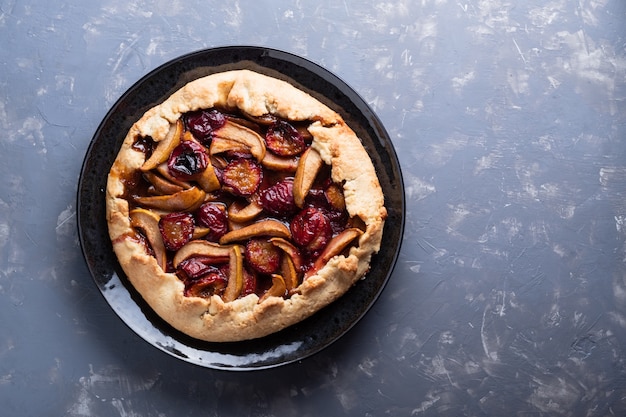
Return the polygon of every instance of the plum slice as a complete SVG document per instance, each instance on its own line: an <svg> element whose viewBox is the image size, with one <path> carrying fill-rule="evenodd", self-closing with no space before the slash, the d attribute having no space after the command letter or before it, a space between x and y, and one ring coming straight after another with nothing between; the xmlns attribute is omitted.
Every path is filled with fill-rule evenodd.
<svg viewBox="0 0 626 417"><path fill-rule="evenodd" d="M213 167L207 149L192 138L189 140L183 140L172 152L167 163L168 173L174 178L180 181L188 181L195 180L205 192L211 192L219 189L221 185ZM184 133L189 134L189 132Z"/></svg>
<svg viewBox="0 0 626 417"><path fill-rule="evenodd" d="M297 129L289 123L283 120L277 120L269 126L266 133L265 138L266 145L269 150L275 154L281 156L293 156L298 155L304 151L306 146L305 140Z"/></svg>
<svg viewBox="0 0 626 417"><path fill-rule="evenodd" d="M253 238L248 241L245 248L245 256L250 266L262 274L271 274L276 272L280 266L281 256L281 251L272 243L269 240L261 238Z"/></svg>
<svg viewBox="0 0 626 417"><path fill-rule="evenodd" d="M200 256L192 256L179 263L176 267L177 275L184 281L195 280L210 272L217 270L217 267L213 265L214 260L210 257Z"/></svg>
<svg viewBox="0 0 626 417"><path fill-rule="evenodd" d="M262 179L263 173L261 167L257 163L250 159L243 158L239 158L230 162L224 169L222 175L223 187L233 194L239 196L250 196L256 192Z"/></svg>
<svg viewBox="0 0 626 417"><path fill-rule="evenodd" d="M293 213L297 207L294 200L293 183L293 178L289 177L263 190L259 194L259 204L263 209L272 214L281 216L285 216Z"/></svg>
<svg viewBox="0 0 626 417"><path fill-rule="evenodd" d="M205 147L194 141L183 141L177 146L173 150L168 160L168 168L171 175L178 179L187 180L192 180L199 174L204 171L207 167L209 157Z"/></svg>
<svg viewBox="0 0 626 417"><path fill-rule="evenodd" d="M195 222L192 214L184 212L174 212L161 217L158 224L164 244L166 249L172 251L176 251L180 249L188 242L192 239L195 226Z"/></svg>
<svg viewBox="0 0 626 417"><path fill-rule="evenodd" d="M228 231L228 213L225 204L216 202L206 202L201 205L195 214L199 225L203 226L210 229L204 237L209 241L216 242Z"/></svg>
<svg viewBox="0 0 626 417"><path fill-rule="evenodd" d="M213 137L213 132L225 125L226 119L222 113L214 109L210 110L203 110L186 113L184 117L185 124L187 128L193 135L196 138L207 146Z"/></svg>
<svg viewBox="0 0 626 417"><path fill-rule="evenodd" d="M255 273L251 271L244 267L243 270L243 286L241 292L240 297L244 297L250 294L256 293L257 289L257 277Z"/></svg>
<svg viewBox="0 0 626 417"><path fill-rule="evenodd" d="M330 221L323 211L314 207L309 207L302 210L295 216L290 225L290 229L295 243L312 256L317 256L329 242L332 236L332 229Z"/></svg>
<svg viewBox="0 0 626 417"><path fill-rule="evenodd" d="M223 293L227 285L227 279L219 269L215 268L209 268L209 271L197 279L191 280L187 280L185 283L184 295L188 297L196 297L209 298L213 295Z"/></svg>

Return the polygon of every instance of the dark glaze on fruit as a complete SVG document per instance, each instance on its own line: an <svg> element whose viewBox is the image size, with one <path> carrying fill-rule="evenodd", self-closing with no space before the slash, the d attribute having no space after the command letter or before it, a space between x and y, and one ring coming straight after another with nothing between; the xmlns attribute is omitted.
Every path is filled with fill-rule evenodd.
<svg viewBox="0 0 626 417"><path fill-rule="evenodd" d="M311 257L318 256L331 239L332 235L332 230L330 221L322 209L314 207L307 207L296 214L290 224L291 233L294 241L305 253Z"/></svg>
<svg viewBox="0 0 626 417"><path fill-rule="evenodd" d="M286 121L281 120L277 120L270 125L265 135L266 144L269 149L276 154L282 156L295 156L301 154L304 150L306 146L304 139L296 128Z"/></svg>
<svg viewBox="0 0 626 417"><path fill-rule="evenodd" d="M223 113L215 109L211 109L209 110L202 110L185 114L183 118L186 129L192 133L195 138L208 147L213 136L213 132L223 126L226 120L226 119Z"/></svg>
<svg viewBox="0 0 626 417"><path fill-rule="evenodd" d="M166 171L161 167L150 171L150 176L138 172L125 180L128 197L153 195L156 188L148 181L156 176L161 180L172 182L177 187L188 188L197 186L196 181L205 169L214 169L220 185L218 190L207 192L203 202L184 211L160 213L159 229L168 254L168 272L174 272L184 284L186 296L207 297L224 294L231 273L228 259L199 255L190 256L173 268L172 261L174 253L194 238L217 243L227 232L267 219L279 220L288 228L291 234L289 250L285 252L284 246L272 242L271 236L258 235L236 244L242 245L243 264L240 268L243 276L243 284L239 298L255 292L260 297L272 286L272 274L280 274L283 257L289 256L295 265L298 283L302 282L320 254L334 236L358 223L358 219L351 219L345 209L342 186L330 180L330 169L326 166L319 171L302 207L297 207L294 201L294 179L292 170L270 169L241 146L234 150L211 155L210 146L215 134L228 120L255 131L263 138L266 149L273 157L298 159L311 144L311 137L303 128L304 122L291 123L271 115L260 117L229 113L215 109L206 109L182 115L185 135L166 161ZM228 217L228 209L234 202L239 208L253 204L262 207L261 212L253 219L239 224ZM149 157L157 145L150 137L137 137L133 149ZM148 253L152 252L140 229L135 237L145 243ZM135 198L128 198L132 208L140 207ZM294 287L286 296L298 291Z"/></svg>
<svg viewBox="0 0 626 417"><path fill-rule="evenodd" d="M250 196L256 192L261 182L263 174L262 168L259 164L248 158L237 157L230 162L224 169L222 173L222 183L225 189L229 191L233 195L246 197Z"/></svg>
<svg viewBox="0 0 626 417"><path fill-rule="evenodd" d="M271 274L277 272L280 264L281 255L281 251L266 238L252 238L246 244L245 256L248 262L253 269L258 272L264 274Z"/></svg>
<svg viewBox="0 0 626 417"><path fill-rule="evenodd" d="M228 231L228 216L225 204L217 202L207 202L202 204L195 214L198 224L204 227L209 228L209 232L205 235L205 239L212 242L218 242L221 237Z"/></svg>
<svg viewBox="0 0 626 417"><path fill-rule="evenodd" d="M170 174L174 177L181 180L192 180L197 175L207 168L209 156L205 147L194 141L183 141L173 150L168 162L168 169Z"/></svg>
<svg viewBox="0 0 626 417"><path fill-rule="evenodd" d="M181 212L174 212L164 215L159 222L159 227L166 249L170 251L176 251L178 250L192 239L195 226L195 221L193 216L191 213Z"/></svg>
<svg viewBox="0 0 626 417"><path fill-rule="evenodd" d="M290 216L297 208L294 201L293 190L293 177L287 177L282 180L262 190L259 194L258 203L269 213L279 216Z"/></svg>

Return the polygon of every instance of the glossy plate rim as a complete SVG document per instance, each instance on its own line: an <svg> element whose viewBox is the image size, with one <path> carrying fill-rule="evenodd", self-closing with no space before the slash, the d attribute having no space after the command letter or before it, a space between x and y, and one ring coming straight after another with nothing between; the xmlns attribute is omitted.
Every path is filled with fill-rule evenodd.
<svg viewBox="0 0 626 417"><path fill-rule="evenodd" d="M405 220L405 202L403 180L397 155L390 139L377 115L355 91L330 71L302 57L272 48L252 46L221 46L184 54L161 65L141 78L120 97L103 118L87 149L80 173L77 194L77 221L80 246L90 274L106 301L125 325L151 345L181 360L211 369L242 371L273 368L302 360L319 352L336 341L361 320L379 297L391 276L401 247ZM127 280L112 250L106 222L104 193L108 171L130 126L147 110L160 102L188 82L202 76L232 69L249 69L285 80L308 92L340 114L362 140L376 168L385 196L388 213L380 252L373 256L369 273L338 300L302 322L265 338L233 343L208 343L191 338L173 329L151 310Z"/></svg>

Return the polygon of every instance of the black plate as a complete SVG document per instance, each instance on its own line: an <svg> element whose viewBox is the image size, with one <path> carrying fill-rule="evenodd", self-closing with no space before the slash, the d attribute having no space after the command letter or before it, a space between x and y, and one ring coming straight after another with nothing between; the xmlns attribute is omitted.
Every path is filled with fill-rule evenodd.
<svg viewBox="0 0 626 417"><path fill-rule="evenodd" d="M377 116L357 93L329 71L300 57L277 50L255 47L221 47L187 54L162 65L138 81L116 102L99 126L87 151L80 177L78 191L78 224L81 247L89 269L103 296L123 322L150 344L182 360L209 368L235 370L248 370L274 367L306 358L334 342L360 320L377 299L390 277L400 249L404 225L404 189L398 160L391 141ZM362 140L373 161L383 189L389 216L385 226L381 250L372 260L370 272L340 299L304 321L275 334L252 341L232 343L207 343L188 337L169 326L150 309L127 280L113 253L107 230L104 193L107 175L129 128L147 110L193 79L227 70L245 68L286 80L306 91L341 114Z"/></svg>

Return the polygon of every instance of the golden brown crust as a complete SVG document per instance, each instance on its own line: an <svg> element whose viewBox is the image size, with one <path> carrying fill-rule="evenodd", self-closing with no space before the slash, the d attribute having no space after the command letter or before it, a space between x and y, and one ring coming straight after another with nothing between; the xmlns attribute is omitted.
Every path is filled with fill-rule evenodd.
<svg viewBox="0 0 626 417"><path fill-rule="evenodd" d="M271 334L303 320L341 296L368 271L371 256L379 250L386 213L382 191L372 164L360 141L339 115L307 94L285 82L249 71L243 70L219 73L190 82L159 105L149 110L129 131L109 174L106 193L107 219L115 253L129 280L155 312L175 328L197 339L214 342L247 340ZM348 214L361 218L365 224L364 232L347 256L338 255L302 283L290 298L270 297L261 304L257 295L252 294L231 302L224 302L217 294L209 298L183 296L184 285L175 274L163 271L141 242L137 241L129 220L129 205L125 198L125 182L144 162L145 154L133 150L132 145L137 137L150 136L157 142L165 138L172 124L186 112L211 107L234 108L253 116L260 116L270 113L289 120L316 120L309 127L314 147L331 167L333 180L344 185L345 201Z"/></svg>

